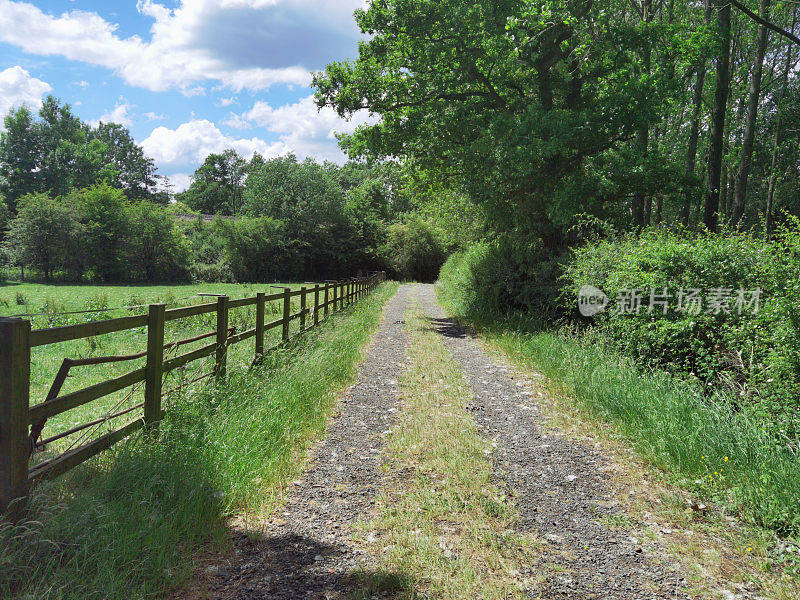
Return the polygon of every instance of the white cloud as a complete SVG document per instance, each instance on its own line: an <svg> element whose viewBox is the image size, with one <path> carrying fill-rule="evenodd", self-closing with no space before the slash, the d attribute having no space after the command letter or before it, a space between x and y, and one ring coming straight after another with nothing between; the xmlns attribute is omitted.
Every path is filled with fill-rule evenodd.
<svg viewBox="0 0 800 600"><path fill-rule="evenodd" d="M239 100L235 97L232 97L228 98L221 98L217 101L216 105L220 107L226 107L230 106L238 101Z"/></svg>
<svg viewBox="0 0 800 600"><path fill-rule="evenodd" d="M82 81L74 82L75 83L73 84L85 89L90 86L89 82L84 80L80 80Z"/></svg>
<svg viewBox="0 0 800 600"><path fill-rule="evenodd" d="M148 119L150 121L157 121L164 120L167 116L163 114L158 114L154 112L146 112L145 114L144 112L144 117Z"/></svg>
<svg viewBox="0 0 800 600"><path fill-rule="evenodd" d="M114 109L101 115L97 120L92 122L95 127L99 122L110 123L115 123L129 128L133 123L128 111L131 109L131 105L122 101L116 105Z"/></svg>
<svg viewBox="0 0 800 600"><path fill-rule="evenodd" d="M231 147L248 160L257 152L269 159L289 152L287 146L281 142L270 143L255 137L249 139L227 136L218 129L215 124L207 120L192 120L172 129L162 126L156 128L141 144L146 154L154 159L160 169L168 171L177 167L193 167L202 162L208 154L221 152Z"/></svg>
<svg viewBox="0 0 800 600"><path fill-rule="evenodd" d="M313 96L309 96L293 104L288 104L275 108L264 102L259 101L247 112L234 118L238 121L254 123L278 134L280 138L293 152L302 157L311 156L341 162L345 157L337 145L336 133L352 133L362 124L378 122L378 118L364 111L355 114L349 121L342 118L330 107L325 107L319 110L315 104Z"/></svg>
<svg viewBox="0 0 800 600"><path fill-rule="evenodd" d="M250 129L253 127L252 123L247 120L240 115L235 114L231 113L231 114L226 120L222 121L222 124L232 128L241 130Z"/></svg>
<svg viewBox="0 0 800 600"><path fill-rule="evenodd" d="M182 192L189 188L190 184L191 186L192 179L191 175L184 173L176 173L171 175L167 176L167 178L172 186L172 191L176 193Z"/></svg>
<svg viewBox="0 0 800 600"><path fill-rule="evenodd" d="M363 0L183 0L178 8L170 9L151 0L138 0L137 9L154 20L148 41L138 36L120 37L116 26L93 12L73 10L57 16L44 12L29 2L0 0L0 41L14 45L32 54L55 55L112 69L129 84L155 91L177 88L185 92L198 92L198 84L216 81L235 91L264 89L276 83L306 85L310 84L310 69L322 68L327 61L345 57L354 50L357 37L352 19L352 10L364 4Z"/></svg>
<svg viewBox="0 0 800 600"><path fill-rule="evenodd" d="M0 72L0 130L3 126L2 121L12 107L18 107L24 105L36 109L41 105L42 95L52 90L51 86L45 82L31 76L28 71L19 66L14 66Z"/></svg>

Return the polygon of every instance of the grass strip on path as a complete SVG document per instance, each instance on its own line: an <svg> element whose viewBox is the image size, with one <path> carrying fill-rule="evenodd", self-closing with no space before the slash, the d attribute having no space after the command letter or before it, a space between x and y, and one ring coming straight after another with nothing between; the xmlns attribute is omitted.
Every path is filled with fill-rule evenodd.
<svg viewBox="0 0 800 600"><path fill-rule="evenodd" d="M468 384L439 336L419 310L411 310L406 318L410 339L410 365L401 382L402 408L396 426L388 438L387 453L388 485L378 500L375 519L363 524L363 534L379 557L380 572L395 574L391 577L370 576L365 582L364 599L383 592L394 598L428 598L445 600L522 598L527 590L535 588L536 581L528 568L536 558L538 544L535 539L513 530L518 514L506 491L492 481L491 445L479 436L476 425L467 409L471 394Z"/></svg>
<svg viewBox="0 0 800 600"><path fill-rule="evenodd" d="M17 526L0 524L0 598L64 600L163 598L167 591L181 585L192 572L192 558L201 543L223 537L226 516L269 510L285 478L301 468L307 446L324 431L325 422L339 390L354 377L365 345L379 324L385 302L396 293L397 284L384 284L368 297L266 357L263 366L246 372L229 369L229 380L173 402L156 436L136 435L50 484L37 487L30 501L30 521Z"/></svg>

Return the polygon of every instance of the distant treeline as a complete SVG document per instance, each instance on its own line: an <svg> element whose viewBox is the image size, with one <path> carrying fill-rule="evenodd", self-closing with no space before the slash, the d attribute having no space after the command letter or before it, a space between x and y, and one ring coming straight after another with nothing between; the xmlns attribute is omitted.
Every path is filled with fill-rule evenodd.
<svg viewBox="0 0 800 600"><path fill-rule="evenodd" d="M170 194L158 187L160 175L124 127L101 123L94 129L70 113L70 107L48 97L36 118L26 107L12 111L5 119L6 130L0 136L0 225L3 263L45 280L126 281L250 281L333 278L374 270L389 270L395 277L434 280L448 250L444 234L419 214L401 168L394 163L337 165L287 157L267 160L257 154L248 162L231 150L209 156L193 177L191 187L171 201ZM220 215L210 221L205 215Z"/></svg>

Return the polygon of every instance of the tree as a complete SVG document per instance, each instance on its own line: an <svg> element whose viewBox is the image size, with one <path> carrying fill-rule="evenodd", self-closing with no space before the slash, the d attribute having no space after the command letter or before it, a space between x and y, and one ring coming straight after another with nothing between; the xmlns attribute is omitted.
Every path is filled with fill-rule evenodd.
<svg viewBox="0 0 800 600"><path fill-rule="evenodd" d="M35 123L34 130L41 146L41 154L35 175L37 191L47 191L57 196L66 194L75 187L85 187L105 178L112 178L114 174L105 161L106 145L90 136L90 127L72 113L70 105L61 103L56 97L48 96L44 101L39 113L41 119Z"/></svg>
<svg viewBox="0 0 800 600"><path fill-rule="evenodd" d="M101 142L105 148L105 161L112 168L114 173L111 179L113 186L123 191L130 201L147 200L166 203L167 198L158 193L157 188L160 178L156 173L156 169L153 159L146 156L140 146L135 143L128 129L119 124L100 122L95 130L91 134L93 138Z"/></svg>
<svg viewBox="0 0 800 600"><path fill-rule="evenodd" d="M345 214L345 194L337 180L338 169L333 164L322 165L310 159L299 163L294 155L265 161L260 167L249 170L244 196L244 205L246 213L251 216L267 216L283 223L287 244L287 258L293 265L293 272L302 277L309 277L314 274L330 277L344 275L347 254L344 250L348 247L352 232Z"/></svg>
<svg viewBox="0 0 800 600"><path fill-rule="evenodd" d="M90 187L101 181L108 181L125 192L133 200L147 199L165 204L169 198L164 191L157 189L160 177L156 174L153 160L145 156L141 147L135 144L128 130L120 125L101 123L94 129L73 114L70 106L49 95L44 101L37 118L25 107L12 110L5 118L5 130L0 136L0 191L6 195L12 212L16 210L16 202L19 197L36 192L46 192L56 196L68 194L72 190Z"/></svg>
<svg viewBox="0 0 800 600"><path fill-rule="evenodd" d="M709 146L707 189L706 203L703 222L709 230L714 232L717 228L719 206L720 200L724 135L729 88L731 32L731 14L730 5L727 0L712 0L712 8L715 12L719 38L717 54L715 59L716 69L716 80L714 102L712 110L711 131Z"/></svg>
<svg viewBox="0 0 800 600"><path fill-rule="evenodd" d="M9 209L12 213L16 212L18 198L37 191L36 178L41 156L41 150L33 116L30 110L24 106L10 112L4 119L5 131L0 134L0 170L3 174L0 178L0 189L6 197Z"/></svg>
<svg viewBox="0 0 800 600"><path fill-rule="evenodd" d="M128 204L123 192L112 187L106 182L75 192L71 196L71 200L78 208L81 222L84 229L84 238L83 242L87 256L87 267L95 277L105 281L114 281L123 280L128 277L125 261L125 248L129 238Z"/></svg>
<svg viewBox="0 0 800 600"><path fill-rule="evenodd" d="M382 116L379 124L363 127L343 142L352 156L404 157L414 166L487 206L497 226L544 239L546 248L563 249L564 233L577 213L603 213L605 205L600 169L616 166L613 161L596 161L634 138L646 124L656 119L670 94L660 83L660 76L633 77L635 59L649 39L639 34L639 24L616 16L628 12L627 3L600 3L589 0L538 3L507 0L442 0L438 1L378 0L356 14L357 24L370 37L359 45L359 57L353 61L332 64L314 78L318 106L332 105L343 117L364 109ZM588 195L583 191L592 187L599 193ZM615 175L622 185L626 177ZM629 160L624 169L630 177Z"/></svg>
<svg viewBox="0 0 800 600"><path fill-rule="evenodd" d="M758 30L756 41L756 51L752 71L749 93L745 126L742 141L742 147L733 200L733 211L731 220L732 226L737 226L744 215L748 181L751 169L751 165L761 91L763 67L768 41L768 29L765 25L761 25ZM769 19L771 0L760 0L760 14L765 19Z"/></svg>
<svg viewBox="0 0 800 600"><path fill-rule="evenodd" d="M29 194L20 199L18 213L11 223L9 231L4 242L5 251L12 264L22 267L28 266L41 272L49 282L58 271L76 272L79 268L81 258L83 254L83 230L75 215L74 208L69 204L46 194Z"/></svg>
<svg viewBox="0 0 800 600"><path fill-rule="evenodd" d="M413 219L407 223L394 223L389 227L388 238L386 243L382 250L386 261L394 275L402 279L418 281L435 281L446 256L445 248L431 224L418 219Z"/></svg>
<svg viewBox="0 0 800 600"><path fill-rule="evenodd" d="M189 250L185 240L176 229L173 218L165 207L143 200L130 206L128 216L129 238L125 248L129 272L139 279L150 281L181 279L185 277L188 270Z"/></svg>
<svg viewBox="0 0 800 600"><path fill-rule="evenodd" d="M192 183L186 191L178 196L179 200L185 203L193 209L207 214L234 215L241 211L243 187L246 174L246 162L231 148L221 153L208 155L203 163L194 173Z"/></svg>
<svg viewBox="0 0 800 600"><path fill-rule="evenodd" d="M10 215L10 211L4 196L0 193L0 241L2 241L2 237L1 237L4 233L7 226Z"/></svg>

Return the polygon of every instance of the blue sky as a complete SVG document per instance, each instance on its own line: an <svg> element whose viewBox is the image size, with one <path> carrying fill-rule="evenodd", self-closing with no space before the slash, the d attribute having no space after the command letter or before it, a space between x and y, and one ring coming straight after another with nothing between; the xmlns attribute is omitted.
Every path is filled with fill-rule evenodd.
<svg viewBox="0 0 800 600"><path fill-rule="evenodd" d="M71 104L78 115L88 122L113 121L129 127L135 138L156 161L161 174L169 176L177 191L187 187L190 175L208 153L232 147L248 158L256 151L268 157L289 153L342 162L344 158L336 143L334 132L348 132L371 117L358 114L350 123L338 118L330 108L319 113L312 101L311 72L323 69L328 62L355 57L359 35L351 13L364 5L364 0L61 0L16 1L0 0L0 110L4 115L10 107L25 104L36 108L46 94L53 94Z"/></svg>

